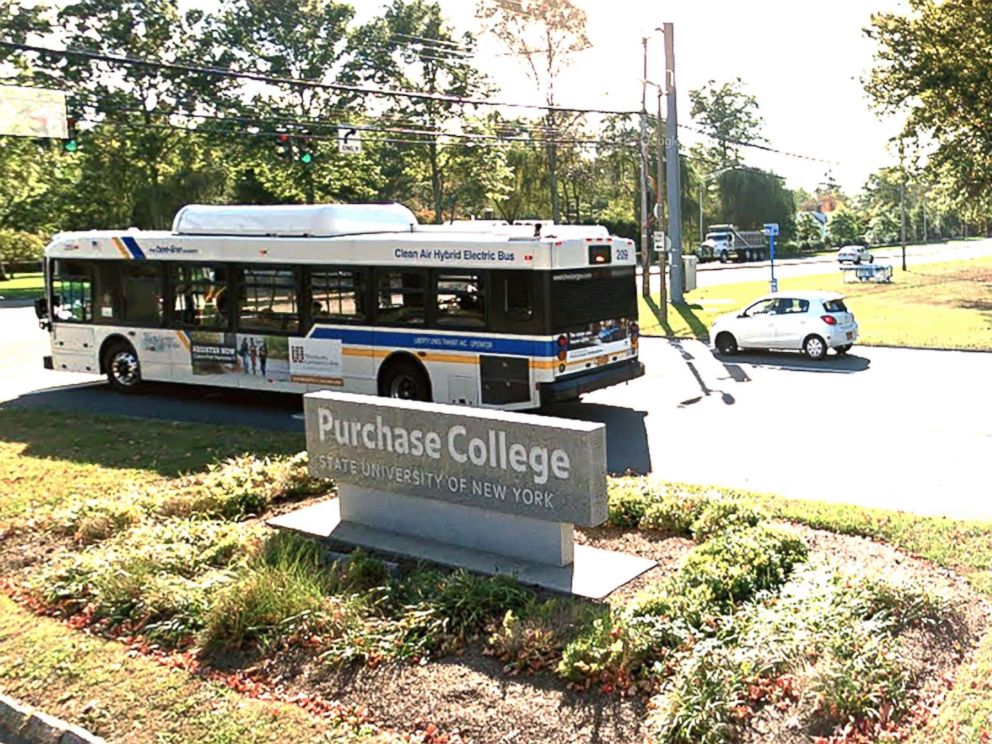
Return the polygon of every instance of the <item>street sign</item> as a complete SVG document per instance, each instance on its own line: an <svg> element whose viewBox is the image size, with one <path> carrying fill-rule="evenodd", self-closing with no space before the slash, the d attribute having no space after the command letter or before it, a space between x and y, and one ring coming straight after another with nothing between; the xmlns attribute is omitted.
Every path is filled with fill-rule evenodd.
<svg viewBox="0 0 992 744"><path fill-rule="evenodd" d="M765 223L763 227L765 235L771 237L780 235L779 225L776 223Z"/></svg>
<svg viewBox="0 0 992 744"><path fill-rule="evenodd" d="M771 293L777 293L778 291L778 283L777 279L772 279L770 283L770 289Z"/></svg>
<svg viewBox="0 0 992 744"><path fill-rule="evenodd" d="M339 152L344 154L359 153L362 151L359 129L346 125L338 127L338 142Z"/></svg>

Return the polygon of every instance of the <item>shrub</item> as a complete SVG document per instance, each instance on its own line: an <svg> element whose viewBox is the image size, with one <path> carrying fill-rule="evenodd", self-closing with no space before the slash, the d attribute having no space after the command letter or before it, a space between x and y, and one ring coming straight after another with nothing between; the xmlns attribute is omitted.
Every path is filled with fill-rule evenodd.
<svg viewBox="0 0 992 744"><path fill-rule="evenodd" d="M307 468L307 454L301 453L291 457L269 457L261 458L248 454L228 459L210 466L205 472L185 476L149 493L150 510L163 516L200 517L237 520L260 514L276 501L328 490L331 486L330 481L310 478Z"/></svg>
<svg viewBox="0 0 992 744"><path fill-rule="evenodd" d="M766 519L766 515L758 506L736 499L714 499L705 505L695 520L691 523L690 530L695 541L702 542L726 530L753 527Z"/></svg>
<svg viewBox="0 0 992 744"><path fill-rule="evenodd" d="M692 526L713 501L713 497L703 493L683 491L669 491L650 504L646 510L640 523L641 529L662 531L687 536L692 535Z"/></svg>
<svg viewBox="0 0 992 744"><path fill-rule="evenodd" d="M720 744L738 739L735 734L742 717L746 713L743 682L740 669L727 648L715 639L702 641L684 662L679 672L652 701L652 710L647 723L653 741L669 744Z"/></svg>
<svg viewBox="0 0 992 744"><path fill-rule="evenodd" d="M807 546L797 534L782 528L759 526L721 533L689 553L676 578L687 587L708 587L714 601L728 606L749 598L761 591L776 588L785 581L794 564L807 558Z"/></svg>
<svg viewBox="0 0 992 744"><path fill-rule="evenodd" d="M633 528L639 525L648 506L650 498L643 479L624 478L611 480L608 485L608 521L611 526L625 528Z"/></svg>
<svg viewBox="0 0 992 744"><path fill-rule="evenodd" d="M326 568L322 547L313 541L290 533L275 533L268 538L258 556L237 579L216 596L210 607L206 620L204 637L207 645L217 648L240 648L251 642L264 646L281 638L305 632L317 632L327 625L329 603L327 597L335 582L335 575Z"/></svg>
<svg viewBox="0 0 992 744"><path fill-rule="evenodd" d="M649 672L651 663L663 654L666 644L657 632L656 624L649 618L627 618L608 611L592 620L581 633L566 646L557 668L558 675L572 682L589 684L593 682L627 689L638 679L644 678Z"/></svg>
<svg viewBox="0 0 992 744"><path fill-rule="evenodd" d="M255 533L233 525L200 521L176 521L157 525L139 525L62 559L40 571L29 585L33 592L70 614L88 608L94 618L177 643L202 629L210 596L233 578L232 568L251 552Z"/></svg>
<svg viewBox="0 0 992 744"><path fill-rule="evenodd" d="M812 696L814 728L827 732L851 719L895 719L906 709L908 689L913 679L909 668L901 661L898 646L884 626L872 621L842 623L834 628L824 653L817 661L810 678L808 693Z"/></svg>
<svg viewBox="0 0 992 744"><path fill-rule="evenodd" d="M522 618L511 609L505 613L501 623L490 634L487 640L487 652L506 662L505 671L516 672L526 671L532 673L549 667L558 659L563 643L557 627L544 622L538 617Z"/></svg>
<svg viewBox="0 0 992 744"><path fill-rule="evenodd" d="M58 534L70 536L78 542L88 544L104 540L138 523L142 516L138 490L127 490L108 498L91 498L77 501L67 508L58 511L51 517L51 529Z"/></svg>

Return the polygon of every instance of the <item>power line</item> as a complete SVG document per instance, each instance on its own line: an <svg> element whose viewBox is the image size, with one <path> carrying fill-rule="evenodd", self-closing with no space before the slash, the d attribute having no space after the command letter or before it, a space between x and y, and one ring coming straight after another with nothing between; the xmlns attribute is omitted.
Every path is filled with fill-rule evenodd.
<svg viewBox="0 0 992 744"><path fill-rule="evenodd" d="M72 48L60 49L0 40L0 47L56 56L69 57L75 56L114 64L149 67L198 74L204 74L237 79L246 79L277 85L318 88L373 96L428 100L463 105L552 111L558 113L601 114L606 115L637 115L639 111L627 110L553 106L483 99L442 94L402 90L390 90L345 84L283 77L251 72L173 62L165 62ZM840 162L778 149L770 146L727 138L723 138L687 124L679 123L680 128L700 134L716 141L808 161L836 165Z"/></svg>
<svg viewBox="0 0 992 744"><path fill-rule="evenodd" d="M333 82L292 78L253 72L175 62L165 62L75 48L55 49L48 47L0 40L0 47L41 54L64 57L79 57L112 64L147 67L182 72L256 81L276 85L315 88L372 96L430 100L451 104L550 111L560 113L584 113L628 115L635 112L621 110L555 106L493 100L445 94L403 90L391 90Z"/></svg>

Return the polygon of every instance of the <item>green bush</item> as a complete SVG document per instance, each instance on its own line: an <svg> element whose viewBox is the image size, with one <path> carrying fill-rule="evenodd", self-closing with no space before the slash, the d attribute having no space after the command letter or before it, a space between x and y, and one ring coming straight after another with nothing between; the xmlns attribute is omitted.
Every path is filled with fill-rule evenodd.
<svg viewBox="0 0 992 744"><path fill-rule="evenodd" d="M585 629L564 648L557 670L558 675L574 683L596 683L613 685L623 689L629 688L635 681L649 673L651 663L660 657L667 645L665 636L658 632L658 625L650 618L628 618L620 614L613 613L607 608L605 612L587 623Z"/></svg>
<svg viewBox="0 0 992 744"><path fill-rule="evenodd" d="M44 238L36 234L5 229L0 229L0 262L7 264L20 263L28 263L42 260L46 242Z"/></svg>
<svg viewBox="0 0 992 744"><path fill-rule="evenodd" d="M648 506L650 498L643 479L623 478L609 480L608 489L608 521L611 526L625 528L633 528L639 525Z"/></svg>
<svg viewBox="0 0 992 744"><path fill-rule="evenodd" d="M726 530L746 528L756 526L767 518L766 514L756 505L736 499L714 499L705 505L698 516L691 525L690 529L694 540L702 542Z"/></svg>
<svg viewBox="0 0 992 744"><path fill-rule="evenodd" d="M692 532L692 526L714 499L706 493L683 491L667 491L648 506L640 522L641 529L661 531L679 535L690 536Z"/></svg>
<svg viewBox="0 0 992 744"><path fill-rule="evenodd" d="M745 701L741 670L730 650L716 639L709 639L698 644L690 655L684 659L679 672L652 701L652 710L647 723L653 741L665 744L723 744L729 741L736 741L742 706Z"/></svg>
<svg viewBox="0 0 992 744"><path fill-rule="evenodd" d="M173 642L187 639L202 629L210 596L233 579L235 566L252 551L256 533L239 526L223 523L179 520L156 525L140 525L57 561L39 572L30 583L31 591L70 615L85 609L97 620L105 620L110 626L125 625L131 630Z"/></svg>

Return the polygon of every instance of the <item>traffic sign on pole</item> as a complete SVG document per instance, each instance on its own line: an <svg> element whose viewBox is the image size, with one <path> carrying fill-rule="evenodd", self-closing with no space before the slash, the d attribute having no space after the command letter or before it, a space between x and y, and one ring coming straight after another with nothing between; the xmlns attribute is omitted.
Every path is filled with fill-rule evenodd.
<svg viewBox="0 0 992 744"><path fill-rule="evenodd" d="M355 127L345 125L338 127L338 145L340 153L360 153L362 149L359 130Z"/></svg>

